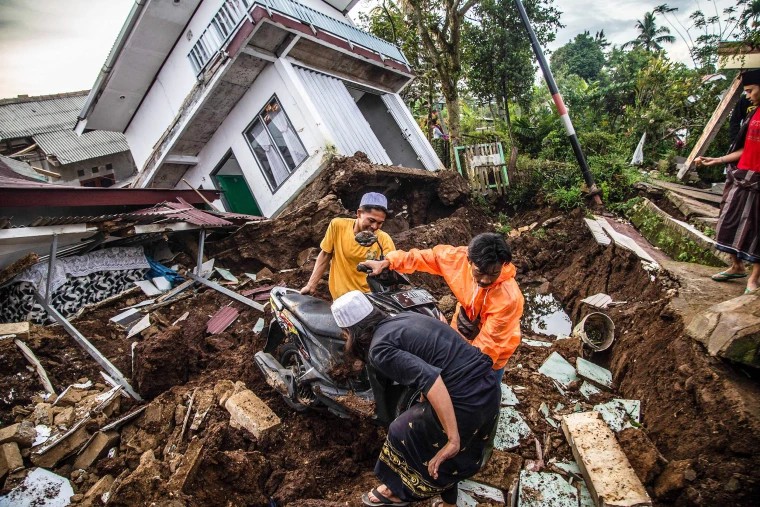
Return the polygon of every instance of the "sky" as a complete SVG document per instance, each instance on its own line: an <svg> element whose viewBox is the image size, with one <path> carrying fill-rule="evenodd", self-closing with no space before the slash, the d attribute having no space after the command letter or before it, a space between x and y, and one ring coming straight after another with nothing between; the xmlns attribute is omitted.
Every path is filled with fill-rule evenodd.
<svg viewBox="0 0 760 507"><path fill-rule="evenodd" d="M85 90L91 88L135 0L0 0L0 98L10 98L21 94L40 95ZM566 26L557 33L557 39L548 49L556 49L586 29L592 34L603 29L609 41L614 44L622 44L636 37L635 23L648 11L664 1L630 0L554 0L554 4L562 13L561 21ZM689 25L688 14L699 8L707 14L717 6L719 12L733 3L729 0L669 0L668 5L679 8L679 15L685 25ZM688 52L684 43L679 40L676 44L666 45L671 58L688 63ZM362 0L352 13L367 7L372 0ZM657 25L669 26L660 17Z"/></svg>

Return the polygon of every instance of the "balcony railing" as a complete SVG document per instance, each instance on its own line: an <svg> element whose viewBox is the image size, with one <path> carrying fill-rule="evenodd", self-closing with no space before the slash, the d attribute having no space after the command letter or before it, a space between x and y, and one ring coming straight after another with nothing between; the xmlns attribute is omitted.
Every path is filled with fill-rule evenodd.
<svg viewBox="0 0 760 507"><path fill-rule="evenodd" d="M302 22L311 26L386 57L408 65L407 61L400 49L388 42L342 21L303 5L294 0L226 0L187 56L197 76L202 72L217 52L221 50L235 33L254 5L258 5L266 9Z"/></svg>

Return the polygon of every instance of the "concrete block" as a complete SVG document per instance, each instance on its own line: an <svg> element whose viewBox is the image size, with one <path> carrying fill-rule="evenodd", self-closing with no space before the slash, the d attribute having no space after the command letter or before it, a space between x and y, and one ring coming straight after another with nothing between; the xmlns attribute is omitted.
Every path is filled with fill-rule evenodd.
<svg viewBox="0 0 760 507"><path fill-rule="evenodd" d="M38 403L35 407L31 417L35 424L53 425L54 415L52 409L52 404L46 403Z"/></svg>
<svg viewBox="0 0 760 507"><path fill-rule="evenodd" d="M20 322L16 323L6 323L0 324L0 336L9 335L16 335L16 338L21 339L25 339L29 338L30 326L29 322Z"/></svg>
<svg viewBox="0 0 760 507"><path fill-rule="evenodd" d="M600 507L636 507L651 506L652 502L646 491L612 432L598 412L582 412L562 416L562 428L596 505Z"/></svg>
<svg viewBox="0 0 760 507"><path fill-rule="evenodd" d="M246 389L230 396L226 401L224 406L230 414L230 425L235 428L244 428L257 438L266 430L276 426L280 424L280 419L270 408L251 391Z"/></svg>
<svg viewBox="0 0 760 507"><path fill-rule="evenodd" d="M87 469L97 460L107 452L109 448L113 447L119 439L119 433L116 431L106 431L108 432L99 431L91 437L89 441L82 449L79 453L74 463L74 469Z"/></svg>
<svg viewBox="0 0 760 507"><path fill-rule="evenodd" d="M1 428L0 429L0 444L11 442L15 442L22 448L31 447L37 435L37 432L32 422L27 420Z"/></svg>
<svg viewBox="0 0 760 507"><path fill-rule="evenodd" d="M106 475L99 479L85 494L83 499L79 505L81 507L91 507L95 505L102 505L102 495L110 491L114 483L114 477L110 475Z"/></svg>
<svg viewBox="0 0 760 507"><path fill-rule="evenodd" d="M31 458L32 463L40 467L51 468L63 459L75 451L85 443L86 443L90 436L86 429L86 425L80 422L68 432L49 445L32 453Z"/></svg>
<svg viewBox="0 0 760 507"><path fill-rule="evenodd" d="M18 445L14 442L11 442L0 445L0 478L4 477L7 473L16 471L24 468L23 461Z"/></svg>
<svg viewBox="0 0 760 507"><path fill-rule="evenodd" d="M182 457L182 460L175 472L169 480L168 487L169 491L174 491L183 492L185 489L193 480L201 462L202 451L206 441L196 438L191 441Z"/></svg>
<svg viewBox="0 0 760 507"><path fill-rule="evenodd" d="M54 417L54 426L59 427L59 426L68 427L72 424L74 417L74 406L69 406L67 407L58 409Z"/></svg>

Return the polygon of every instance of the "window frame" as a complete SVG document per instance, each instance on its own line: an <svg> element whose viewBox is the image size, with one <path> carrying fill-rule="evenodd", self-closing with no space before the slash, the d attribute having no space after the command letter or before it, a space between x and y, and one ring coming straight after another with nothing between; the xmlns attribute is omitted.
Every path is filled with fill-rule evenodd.
<svg viewBox="0 0 760 507"><path fill-rule="evenodd" d="M295 130L295 128L276 93L267 100L258 112L242 131L242 135L270 190L273 195L280 189L310 156L302 139ZM300 162L296 163L293 169L289 169L289 174L276 186L273 185L274 181L274 175L270 168L268 176L268 174L258 157L252 144L249 135L257 121L261 122L268 137L277 150L278 155L287 168L287 163L268 126L264 119L264 113L267 106L274 101L276 101L289 126L293 129L303 151L306 155ZM293 154L291 152L291 159ZM271 182L269 175L271 175Z"/></svg>

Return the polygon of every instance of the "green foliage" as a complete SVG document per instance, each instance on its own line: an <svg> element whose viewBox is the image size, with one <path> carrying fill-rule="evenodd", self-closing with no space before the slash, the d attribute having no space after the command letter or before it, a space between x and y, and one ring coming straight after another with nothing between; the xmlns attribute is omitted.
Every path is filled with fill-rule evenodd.
<svg viewBox="0 0 760 507"><path fill-rule="evenodd" d="M497 232L505 236L509 234L512 229L511 225L509 223L509 218L506 214L499 212L497 219L497 223L495 228L496 232Z"/></svg>
<svg viewBox="0 0 760 507"><path fill-rule="evenodd" d="M587 31L577 35L574 39L558 49L551 55L551 66L554 73L559 74L574 74L587 81L597 79L605 63L605 58L602 44L604 39L591 37Z"/></svg>
<svg viewBox="0 0 760 507"><path fill-rule="evenodd" d="M549 201L563 211L569 211L578 208L585 207L584 198L582 193L580 187L573 187L569 188L556 188L548 193L547 197Z"/></svg>

